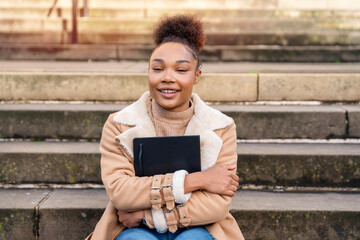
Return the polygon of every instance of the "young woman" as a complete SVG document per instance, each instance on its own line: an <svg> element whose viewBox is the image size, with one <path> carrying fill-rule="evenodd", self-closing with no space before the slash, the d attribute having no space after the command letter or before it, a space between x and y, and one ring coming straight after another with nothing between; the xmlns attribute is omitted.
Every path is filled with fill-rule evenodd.
<svg viewBox="0 0 360 240"><path fill-rule="evenodd" d="M204 44L205 38L200 20L193 16L185 15L162 18L154 33L156 46L151 55L148 72L149 90L142 95L139 100L120 111L110 115L104 126L100 145L102 178L110 201L101 219L88 239L101 240L115 239L119 240L144 239L172 239L176 240L189 239L205 240L209 239L228 240L244 239L235 220L229 212L231 198L237 190L239 178L235 175L237 162L235 125L232 119L205 104L196 94L192 93L193 86L199 82L201 73L199 56L198 55ZM172 173L147 177L136 177L134 173L132 141L135 137L176 136L183 135L200 135L201 155L201 171L189 174L183 169ZM165 187L171 184L171 188Z"/></svg>

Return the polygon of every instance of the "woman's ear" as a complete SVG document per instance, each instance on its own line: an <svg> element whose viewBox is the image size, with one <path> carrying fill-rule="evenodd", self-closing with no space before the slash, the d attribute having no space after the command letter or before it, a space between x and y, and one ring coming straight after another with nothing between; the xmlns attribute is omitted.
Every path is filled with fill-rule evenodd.
<svg viewBox="0 0 360 240"><path fill-rule="evenodd" d="M197 70L196 75L195 73L195 78L194 83L193 85L199 84L197 83L199 82L202 71L201 70Z"/></svg>

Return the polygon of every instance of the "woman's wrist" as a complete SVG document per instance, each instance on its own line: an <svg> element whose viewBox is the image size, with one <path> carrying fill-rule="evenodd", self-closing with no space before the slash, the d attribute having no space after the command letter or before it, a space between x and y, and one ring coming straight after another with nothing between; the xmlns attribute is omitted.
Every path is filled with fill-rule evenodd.
<svg viewBox="0 0 360 240"><path fill-rule="evenodd" d="M186 175L184 182L184 190L185 194L194 191L203 189L203 176L202 178L203 173L201 172L196 172Z"/></svg>

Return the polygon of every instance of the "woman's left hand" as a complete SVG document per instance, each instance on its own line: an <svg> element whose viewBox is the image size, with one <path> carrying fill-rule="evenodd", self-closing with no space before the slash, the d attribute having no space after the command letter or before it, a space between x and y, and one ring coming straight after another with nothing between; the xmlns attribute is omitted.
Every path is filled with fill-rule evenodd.
<svg viewBox="0 0 360 240"><path fill-rule="evenodd" d="M117 212L119 221L125 226L125 227L130 228L138 227L142 222L144 218L144 214L145 215L143 210L139 210L141 211L129 212L119 211Z"/></svg>

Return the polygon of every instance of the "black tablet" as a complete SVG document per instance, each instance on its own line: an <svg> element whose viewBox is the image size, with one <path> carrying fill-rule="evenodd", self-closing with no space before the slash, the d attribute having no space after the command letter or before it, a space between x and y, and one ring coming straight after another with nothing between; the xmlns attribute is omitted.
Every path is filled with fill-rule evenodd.
<svg viewBox="0 0 360 240"><path fill-rule="evenodd" d="M178 170L184 169L190 173L192 172L201 171L200 148L200 135L192 135L190 136L178 136L160 137L140 138L136 138L133 140L134 152L134 167L136 176L152 176L158 174L172 173Z"/></svg>

